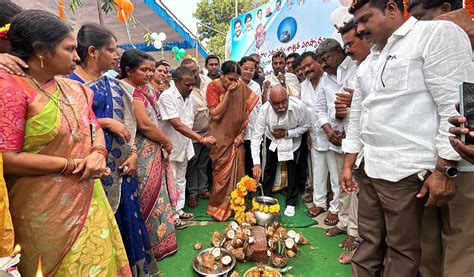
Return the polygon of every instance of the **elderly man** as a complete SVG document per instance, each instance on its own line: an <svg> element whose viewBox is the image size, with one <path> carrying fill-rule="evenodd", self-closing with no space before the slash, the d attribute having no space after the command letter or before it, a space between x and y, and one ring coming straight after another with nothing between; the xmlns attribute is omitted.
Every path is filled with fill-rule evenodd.
<svg viewBox="0 0 474 277"><path fill-rule="evenodd" d="M325 176L329 168L331 179L331 187L333 194L333 198L330 202L328 212L324 222L326 225L331 226L338 224L339 220L343 221L342 225L346 225L348 217L349 206L348 195L344 194L339 195L339 183L338 179L342 170L343 160L343 156L341 148L341 142L345 132L343 124L340 118L334 117L336 95L342 93L348 93L342 88L354 88L355 76L357 69L356 63L351 60L345 53L338 41L331 39L327 39L320 44L316 51L316 58L319 62L326 73L322 78L316 93L316 104L314 110L316 114L316 125L319 129L315 132L316 140L317 150L314 154L313 161L320 169L314 178L319 180L315 186L314 197L313 201L314 207L309 212L311 216L316 216L326 209L326 180L318 176Z"/></svg>
<svg viewBox="0 0 474 277"><path fill-rule="evenodd" d="M341 184L344 190L350 192L357 187L352 178L352 170L358 153L363 149L364 159L359 180L359 234L364 240L352 259L353 276L378 276L382 271L384 276L417 276L421 258L421 223L424 207L444 205L454 196L457 161L461 159L451 146L448 139L448 117L457 113L453 105L459 100L458 87L460 82L468 79L471 69L472 50L466 33L453 23L445 21L417 21L414 17L404 21L403 17L404 5L402 0L359 0L354 2L349 11L354 14L358 33L374 45L370 54L359 68L346 138L343 143L343 149L346 154ZM369 70L363 75L359 75L360 68L368 65Z"/></svg>
<svg viewBox="0 0 474 277"><path fill-rule="evenodd" d="M208 191L208 186L207 165L209 161L209 152L207 146L197 141L193 140L194 156L188 163L186 175L188 198L187 205L191 208L195 208L198 204L198 196L202 199L209 199L210 195ZM194 104L194 122L192 126L193 131L202 136L207 136L208 132L209 118L209 110L207 106L206 94L207 86L212 80L208 77L199 73L198 67L195 61L191 59L186 59L181 62L181 65L191 70L194 75L194 86L191 94Z"/></svg>
<svg viewBox="0 0 474 277"><path fill-rule="evenodd" d="M297 169L296 165L299 157L299 149L301 145L302 135L310 128L310 122L306 108L302 101L294 97L289 96L287 91L282 85L278 85L271 88L269 101L262 106L257 119L253 136L251 143L251 149L254 166L253 169L253 176L258 181L262 175L262 169L260 155L262 141L266 136L266 160L263 183L263 187L265 195L271 195L277 168L278 161L286 161L288 172L288 185L286 189L287 194L285 216L294 216L298 193L297 182Z"/></svg>
<svg viewBox="0 0 474 277"><path fill-rule="evenodd" d="M173 142L174 147L170 154L171 165L179 194L179 199L176 206L175 223L176 229L182 229L188 226L183 220L189 220L195 217L193 214L183 212L185 201L186 179L186 171L188 162L195 154L191 139L195 140L202 144L209 145L215 144L215 140L212 136L208 137L203 136L197 133L192 130L194 119L194 105L193 100L190 95L194 87L195 81L193 72L188 67L180 66L175 72L173 76L175 85L162 93L158 101L158 109L161 115L162 119L159 123L159 125L164 134Z"/></svg>
<svg viewBox="0 0 474 277"><path fill-rule="evenodd" d="M272 62L273 74L266 77L263 86L262 91L264 96L266 96L271 88L271 87L275 86L280 85L284 86L288 92L289 96L299 98L301 89L298 79L295 74L286 71L286 55L282 52L276 52L272 57Z"/></svg>

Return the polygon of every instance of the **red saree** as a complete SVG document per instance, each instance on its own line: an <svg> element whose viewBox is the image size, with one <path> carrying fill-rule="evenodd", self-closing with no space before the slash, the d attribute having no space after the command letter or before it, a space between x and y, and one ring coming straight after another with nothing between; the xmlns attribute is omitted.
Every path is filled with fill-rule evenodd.
<svg viewBox="0 0 474 277"><path fill-rule="evenodd" d="M209 130L209 134L215 137L217 141L216 145L210 148L209 154L213 164L213 184L207 210L207 214L219 221L225 221L231 216L230 201L230 195L232 191L241 178L245 175L245 170L244 165L245 161L244 148L242 143L237 149L234 145L234 140L246 127L248 123L250 114L252 110L258 102L258 96L247 87L246 85L239 81L240 85L235 93L231 95L227 107L218 121L210 119ZM218 101L226 92L221 83L219 78L208 85L207 92L208 105L211 109L218 105Z"/></svg>

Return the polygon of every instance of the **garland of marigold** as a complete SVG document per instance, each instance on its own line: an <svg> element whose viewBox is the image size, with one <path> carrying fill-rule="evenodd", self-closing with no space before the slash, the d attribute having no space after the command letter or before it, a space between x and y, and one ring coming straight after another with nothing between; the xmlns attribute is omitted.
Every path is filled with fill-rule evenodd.
<svg viewBox="0 0 474 277"><path fill-rule="evenodd" d="M257 187L257 182L252 178L248 176L244 176L238 183L236 188L231 192L230 207L235 213L234 218L240 225L245 221L246 199L248 192L255 192Z"/></svg>
<svg viewBox="0 0 474 277"><path fill-rule="evenodd" d="M468 13L472 19L473 17L474 19L474 0L465 0L465 7L468 12Z"/></svg>
<svg viewBox="0 0 474 277"><path fill-rule="evenodd" d="M408 12L408 4L409 0L404 0L404 19L407 20L410 16Z"/></svg>

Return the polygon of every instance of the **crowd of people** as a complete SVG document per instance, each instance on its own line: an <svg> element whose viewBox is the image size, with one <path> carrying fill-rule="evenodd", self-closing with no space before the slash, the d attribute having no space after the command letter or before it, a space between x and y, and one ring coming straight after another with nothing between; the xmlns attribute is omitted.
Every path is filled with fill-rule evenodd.
<svg viewBox="0 0 474 277"><path fill-rule="evenodd" d="M347 233L338 262L352 265L353 276L467 276L473 275L474 222L469 213L474 207L474 147L461 140L461 135L474 139L474 130L461 126L469 120L458 114L459 83L474 82L473 60L474 24L459 0L409 0L408 11L412 16L405 21L403 0L354 0L349 10L355 17L338 27L343 43L327 38L314 50L300 54L277 52L272 57L272 74L264 77L258 53L245 56L239 61L220 61L219 57L210 54L205 61L206 76L195 59L184 59L177 68L140 50L119 48L113 32L99 24L83 24L77 32L55 15L41 10L24 10L8 0L0 1L0 257L10 255L14 243L22 246L20 273L32 277L41 256L45 275L72 276L148 276L158 272L159 260L178 251L177 231L186 228L194 216L190 211L201 203L198 199L208 199L207 213L219 222L231 218L230 195L241 178L248 175L260 182L265 195L272 195L277 182L286 194L285 216L294 217L299 198L308 205L307 216L314 218L324 213L327 237Z"/></svg>

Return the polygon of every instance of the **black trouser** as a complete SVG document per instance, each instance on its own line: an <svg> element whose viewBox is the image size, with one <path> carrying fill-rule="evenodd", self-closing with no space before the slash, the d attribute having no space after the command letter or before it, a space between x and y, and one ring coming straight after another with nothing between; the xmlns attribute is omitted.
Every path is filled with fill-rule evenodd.
<svg viewBox="0 0 474 277"><path fill-rule="evenodd" d="M269 196L271 193L274 185L275 179L278 163L278 159L277 150L273 151L269 150L269 147L272 141L267 138L266 147L266 162L263 176L263 187L265 195ZM287 192L286 204L289 205L295 206L296 202L297 202L298 190L296 179L297 175L297 162L299 153L299 149L294 152L294 159L286 162L288 174L287 183L286 194Z"/></svg>
<svg viewBox="0 0 474 277"><path fill-rule="evenodd" d="M301 145L299 149L299 156L297 162L297 169L298 167L296 179L297 181L297 188L300 192L304 192L308 176L308 161L307 157L309 151L307 145L307 138L306 134L303 134L302 137Z"/></svg>
<svg viewBox="0 0 474 277"><path fill-rule="evenodd" d="M251 141L249 140L244 140L245 161L245 174L251 177L253 176L253 172L252 170L254 165L253 162L251 151ZM258 179L257 181L259 181Z"/></svg>

